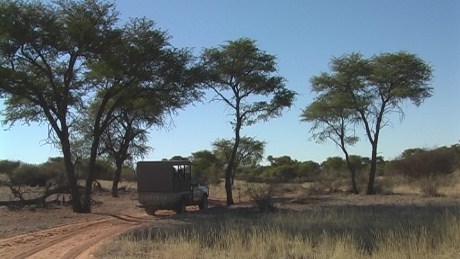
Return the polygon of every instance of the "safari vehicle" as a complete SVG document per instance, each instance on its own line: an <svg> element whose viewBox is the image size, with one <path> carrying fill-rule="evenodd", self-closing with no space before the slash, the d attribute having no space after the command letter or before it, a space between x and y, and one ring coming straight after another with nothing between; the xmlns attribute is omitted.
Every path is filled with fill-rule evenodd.
<svg viewBox="0 0 460 259"><path fill-rule="evenodd" d="M191 174L191 161L146 161L138 162L136 168L137 180L138 196L140 207L145 209L146 213L152 215L159 209L173 210L177 213L185 213L187 205L198 205L200 209L206 209L208 206L208 199L209 191L207 187L199 184L194 181Z"/></svg>

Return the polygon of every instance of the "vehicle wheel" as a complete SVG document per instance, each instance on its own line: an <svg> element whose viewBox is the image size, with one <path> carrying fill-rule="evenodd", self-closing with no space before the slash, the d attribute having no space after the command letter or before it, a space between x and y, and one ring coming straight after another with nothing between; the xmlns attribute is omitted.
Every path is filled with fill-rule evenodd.
<svg viewBox="0 0 460 259"><path fill-rule="evenodd" d="M205 195L202 199L199 205L199 209L202 210L207 209L208 207L208 197Z"/></svg>
<svg viewBox="0 0 460 259"><path fill-rule="evenodd" d="M181 214L186 212L186 204L184 200L182 200L178 202L175 209L174 209L177 214Z"/></svg>
<svg viewBox="0 0 460 259"><path fill-rule="evenodd" d="M156 210L154 209L156 208L146 207L145 210L146 213L150 215L154 215Z"/></svg>

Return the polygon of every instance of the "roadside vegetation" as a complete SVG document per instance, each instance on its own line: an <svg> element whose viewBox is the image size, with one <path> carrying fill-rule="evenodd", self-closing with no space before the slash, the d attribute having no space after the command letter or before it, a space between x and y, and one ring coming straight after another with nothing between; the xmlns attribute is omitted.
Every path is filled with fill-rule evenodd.
<svg viewBox="0 0 460 259"><path fill-rule="evenodd" d="M430 149L415 148L403 151L401 155L392 160L385 161L382 157L378 158L376 183L374 189L377 194L389 194L401 192L401 188L408 188L425 196L439 196L446 195L442 188L454 187L459 178L454 174L460 170L460 144ZM253 160L260 160L262 152L260 150L249 156L238 156L239 168L232 178L232 185L235 192L236 202L247 187L233 186L233 181L242 181L250 183L262 183L274 186L284 183L288 183L311 186L300 191L307 195L311 193L334 193L338 192L353 193L352 185L349 180L349 165L340 157L330 157L321 163L310 161L301 162L286 156L276 157L268 156L269 165L257 165ZM0 160L0 172L3 176L0 180L0 185L7 186L16 191L11 193L9 200L18 200L22 187L41 187L45 192L53 186L61 186L67 183L63 158L56 157L38 165L25 163L18 161ZM223 141L219 141L213 151L201 151L192 154L193 172L199 182L215 185L221 184L223 166L226 160L225 144L222 148ZM349 162L356 174L356 183L358 190L365 190L370 161L367 157L349 156ZM97 180L111 180L115 177L116 168L110 159L99 159L95 164ZM130 166L122 166L121 177L118 181L135 181L135 169ZM77 179L85 179L88 165L88 161L82 160L76 168ZM190 159L176 156L170 159ZM272 189L265 192L273 193Z"/></svg>
<svg viewBox="0 0 460 259"><path fill-rule="evenodd" d="M99 251L97 258L306 258L455 258L460 252L460 207L443 208L434 206L427 207L389 205L385 206L373 206L341 206L318 208L304 211L280 210L274 213L260 213L249 208L233 209L222 212L189 215L179 219L180 224L165 224L159 227L152 227L124 234Z"/></svg>

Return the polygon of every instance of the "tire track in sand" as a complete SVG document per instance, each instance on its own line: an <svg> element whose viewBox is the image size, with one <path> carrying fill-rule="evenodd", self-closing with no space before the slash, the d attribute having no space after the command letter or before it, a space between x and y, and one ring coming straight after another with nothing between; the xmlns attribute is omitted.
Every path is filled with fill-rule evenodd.
<svg viewBox="0 0 460 259"><path fill-rule="evenodd" d="M152 217L149 217L144 214L134 215L106 215L104 218L82 222L74 223L35 232L14 236L0 240L0 254L2 258L77 258L84 253L83 258L87 258L91 255L84 252L91 248L93 248L102 241L131 229L140 227L152 221Z"/></svg>

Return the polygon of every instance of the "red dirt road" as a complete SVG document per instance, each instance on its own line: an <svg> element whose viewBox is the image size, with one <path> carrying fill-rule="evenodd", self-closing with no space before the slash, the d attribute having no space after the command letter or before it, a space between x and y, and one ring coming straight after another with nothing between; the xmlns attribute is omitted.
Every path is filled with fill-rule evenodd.
<svg viewBox="0 0 460 259"><path fill-rule="evenodd" d="M133 228L140 227L152 221L152 217L150 217L144 213L137 212L128 214L108 215L100 219L74 223L35 232L13 236L0 240L0 257L5 258L91 258L92 252L105 240Z"/></svg>

